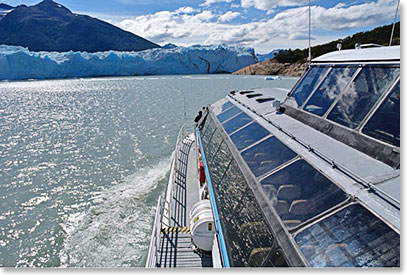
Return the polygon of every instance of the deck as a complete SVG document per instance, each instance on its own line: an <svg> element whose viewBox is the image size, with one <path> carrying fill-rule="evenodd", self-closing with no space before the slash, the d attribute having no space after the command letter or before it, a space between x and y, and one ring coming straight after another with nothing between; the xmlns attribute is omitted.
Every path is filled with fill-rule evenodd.
<svg viewBox="0 0 407 275"><path fill-rule="evenodd" d="M198 180L196 158L196 149L194 145L195 141L187 138L181 143L180 149L176 155L178 162L178 168L175 175L173 185L173 192L170 203L171 207L171 211L170 226L162 230L160 236L160 244L156 267L212 267L212 256L209 254L201 254L193 250L189 230L189 212L191 208L199 199L199 185Z"/></svg>

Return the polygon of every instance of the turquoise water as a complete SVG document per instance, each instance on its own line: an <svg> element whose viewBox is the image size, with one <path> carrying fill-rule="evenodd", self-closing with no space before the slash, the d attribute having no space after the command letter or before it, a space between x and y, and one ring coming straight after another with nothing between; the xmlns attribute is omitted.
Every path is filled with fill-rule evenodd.
<svg viewBox="0 0 407 275"><path fill-rule="evenodd" d="M296 78L284 78L279 81L267 81L261 76L203 75L187 76L165 76L98 78L62 80L9 82L0 82L0 266L89 266L106 267L143 266L146 258L157 198L164 190L169 169L170 159L179 129L185 121L192 121L199 109L223 97L231 90L274 86L288 88L294 85Z"/></svg>

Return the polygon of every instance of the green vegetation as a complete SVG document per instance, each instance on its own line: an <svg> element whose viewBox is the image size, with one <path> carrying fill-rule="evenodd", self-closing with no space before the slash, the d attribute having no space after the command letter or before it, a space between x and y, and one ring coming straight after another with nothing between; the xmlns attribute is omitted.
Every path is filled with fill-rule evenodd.
<svg viewBox="0 0 407 275"><path fill-rule="evenodd" d="M370 31L360 32L342 39L337 40L321 45L311 47L312 53L312 58L315 58L326 53L337 50L337 43L342 43L342 49L354 49L356 43L365 44L373 43L378 44L385 46L389 45L389 41L391 34L392 28L392 24L378 27ZM285 63L294 63L299 62L301 63L306 62L308 55L308 48L303 50L297 49L293 50L281 51L274 57L274 62ZM400 45L400 22L396 23L392 41L392 45Z"/></svg>

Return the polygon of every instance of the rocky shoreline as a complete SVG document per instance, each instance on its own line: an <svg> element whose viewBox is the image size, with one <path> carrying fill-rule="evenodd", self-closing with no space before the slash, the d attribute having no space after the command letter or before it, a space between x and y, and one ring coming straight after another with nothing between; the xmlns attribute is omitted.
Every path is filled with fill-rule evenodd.
<svg viewBox="0 0 407 275"><path fill-rule="evenodd" d="M254 64L243 68L238 70L233 73L233 75L274 75L289 76L293 76L297 77L302 75L306 71L307 67L307 63L278 63L270 59L263 62Z"/></svg>

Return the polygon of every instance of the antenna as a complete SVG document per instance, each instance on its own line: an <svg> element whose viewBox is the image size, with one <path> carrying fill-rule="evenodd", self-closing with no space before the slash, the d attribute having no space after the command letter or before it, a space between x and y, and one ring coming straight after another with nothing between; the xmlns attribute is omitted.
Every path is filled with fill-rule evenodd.
<svg viewBox="0 0 407 275"><path fill-rule="evenodd" d="M395 16L393 22L392 30L390 39L389 44L390 47L392 43L392 40L394 32L396 20L397 19L398 9L400 4L400 0L398 0L398 3L396 9Z"/></svg>
<svg viewBox="0 0 407 275"><path fill-rule="evenodd" d="M308 8L309 12L309 44L308 59L309 65L311 62L311 6L310 4L311 0L309 0L309 10Z"/></svg>
<svg viewBox="0 0 407 275"><path fill-rule="evenodd" d="M184 124L186 121L186 98L184 93Z"/></svg>

